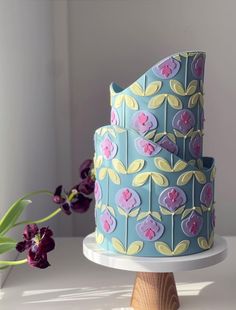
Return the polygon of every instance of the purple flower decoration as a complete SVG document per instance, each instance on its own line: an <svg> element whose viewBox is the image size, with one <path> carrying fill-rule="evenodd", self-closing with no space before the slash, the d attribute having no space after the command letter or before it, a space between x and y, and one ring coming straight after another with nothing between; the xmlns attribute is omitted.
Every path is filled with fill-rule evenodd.
<svg viewBox="0 0 236 310"><path fill-rule="evenodd" d="M180 63L175 59L171 57L170 57L152 67L152 70L155 75L163 79L169 79L174 77L178 72L180 68Z"/></svg>
<svg viewBox="0 0 236 310"><path fill-rule="evenodd" d="M96 179L95 184L94 193L96 202L100 201L102 197L102 194L101 187L98 181Z"/></svg>
<svg viewBox="0 0 236 310"><path fill-rule="evenodd" d="M202 138L198 133L196 136L192 137L189 143L189 150L191 154L194 158L198 158L201 157L202 153Z"/></svg>
<svg viewBox="0 0 236 310"><path fill-rule="evenodd" d="M132 209L140 205L141 202L138 193L132 189L131 189L127 187L125 188L123 188L118 191L115 198L116 204L121 208L128 214Z"/></svg>
<svg viewBox="0 0 236 310"><path fill-rule="evenodd" d="M202 189L200 196L200 201L207 207L208 207L212 204L213 200L213 187L212 183L206 183Z"/></svg>
<svg viewBox="0 0 236 310"><path fill-rule="evenodd" d="M161 151L161 147L160 146L142 138L137 138L135 141L135 146L138 153L144 156L154 156L160 152Z"/></svg>
<svg viewBox="0 0 236 310"><path fill-rule="evenodd" d="M192 72L195 78L202 79L204 74L204 72L205 58L203 54L199 54L194 57L191 67L192 71Z"/></svg>
<svg viewBox="0 0 236 310"><path fill-rule="evenodd" d="M117 112L113 107L111 110L111 115L110 119L111 125L119 125L119 117Z"/></svg>
<svg viewBox="0 0 236 310"><path fill-rule="evenodd" d="M215 226L216 217L215 213L215 209L213 209L211 215L211 222L213 229Z"/></svg>
<svg viewBox="0 0 236 310"><path fill-rule="evenodd" d="M189 130L193 128L195 124L195 119L193 114L190 110L186 109L184 109L176 113L173 119L172 124L173 128L185 135L189 132Z"/></svg>
<svg viewBox="0 0 236 310"><path fill-rule="evenodd" d="M85 160L80 166L80 175L81 179L85 179L86 177L90 175L93 165L93 160L89 159Z"/></svg>
<svg viewBox="0 0 236 310"><path fill-rule="evenodd" d="M189 237L193 237L197 236L200 232L202 228L203 224L203 220L201 216L197 215L197 213L193 211L190 215L189 217L182 221L181 226L183 231L185 235Z"/></svg>
<svg viewBox="0 0 236 310"><path fill-rule="evenodd" d="M162 235L164 232L164 226L160 223L156 221L149 215L146 219L136 225L136 230L139 237L146 241L155 241L159 239Z"/></svg>
<svg viewBox="0 0 236 310"><path fill-rule="evenodd" d="M159 197L159 204L167 209L171 212L175 212L179 207L183 206L186 202L186 196L184 191L178 187L168 187L168 188L162 191Z"/></svg>
<svg viewBox="0 0 236 310"><path fill-rule="evenodd" d="M117 145L111 141L111 139L107 136L105 136L104 140L100 143L101 151L104 157L108 160L114 158L117 152Z"/></svg>
<svg viewBox="0 0 236 310"><path fill-rule="evenodd" d="M47 259L47 253L53 250L55 246L55 243L52 237L54 233L47 227L43 227L39 229L36 224L30 224L25 226L23 236L24 240L16 244L16 248L20 253L28 250L27 260L29 265L42 269L46 268L50 265Z"/></svg>
<svg viewBox="0 0 236 310"><path fill-rule="evenodd" d="M106 209L102 214L100 217L100 221L103 231L107 233L111 233L115 230L116 226L116 222L115 218L111 215L109 211Z"/></svg>
<svg viewBox="0 0 236 310"><path fill-rule="evenodd" d="M73 189L76 189L77 191L86 195L89 195L93 193L94 191L95 182L93 177L89 176L86 177L86 178L82 180L79 184L74 187Z"/></svg>
<svg viewBox="0 0 236 310"><path fill-rule="evenodd" d="M136 130L139 134L143 135L149 131L157 127L158 124L156 119L154 115L152 113L144 111L139 111L135 113L132 119L132 128Z"/></svg>
<svg viewBox="0 0 236 310"><path fill-rule="evenodd" d="M164 136L158 143L158 145L159 145L168 151L174 154L177 154L178 152L178 146L170 140L168 136Z"/></svg>

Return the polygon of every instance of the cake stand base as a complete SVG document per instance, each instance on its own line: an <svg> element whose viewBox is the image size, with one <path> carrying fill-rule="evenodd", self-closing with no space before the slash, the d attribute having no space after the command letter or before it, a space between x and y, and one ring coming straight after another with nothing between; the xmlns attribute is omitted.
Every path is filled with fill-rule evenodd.
<svg viewBox="0 0 236 310"><path fill-rule="evenodd" d="M131 300L131 306L135 310L177 310L180 305L173 272L198 269L207 267L219 263L225 259L227 254L227 244L224 238L215 235L214 246L210 249L201 253L191 255L174 257L138 257L130 256L109 252L99 246L96 243L94 234L91 234L83 240L83 252L86 258L97 264L112 268L137 272Z"/></svg>
<svg viewBox="0 0 236 310"><path fill-rule="evenodd" d="M175 281L173 273L153 273L137 272L131 300L131 307L136 310L177 310L180 306L178 297L176 287Z"/></svg>

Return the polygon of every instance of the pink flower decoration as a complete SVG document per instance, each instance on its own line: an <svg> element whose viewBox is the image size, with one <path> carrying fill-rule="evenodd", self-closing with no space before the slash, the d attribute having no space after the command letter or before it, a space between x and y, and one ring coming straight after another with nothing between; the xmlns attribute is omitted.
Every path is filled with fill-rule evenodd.
<svg viewBox="0 0 236 310"><path fill-rule="evenodd" d="M196 55L194 58L191 66L192 72L195 77L200 79L203 78L204 72L205 58L203 54L198 54L200 55Z"/></svg>
<svg viewBox="0 0 236 310"><path fill-rule="evenodd" d="M172 141L167 137L169 136L165 136L158 142L158 146L159 145L168 151L174 154L177 154L178 152L178 146Z"/></svg>
<svg viewBox="0 0 236 310"><path fill-rule="evenodd" d="M149 141L141 138L137 138L135 141L135 145L136 149L137 150L139 154L146 156L153 156L160 152L161 148L160 146Z"/></svg>
<svg viewBox="0 0 236 310"><path fill-rule="evenodd" d="M163 206L172 212L176 211L179 207L183 206L186 202L186 196L184 191L178 187L170 187L162 191L159 197L159 203L162 207Z"/></svg>
<svg viewBox="0 0 236 310"><path fill-rule="evenodd" d="M111 140L107 135L102 142L101 141L101 145L100 143L101 151L106 159L109 160L115 157L117 150L117 145L111 141Z"/></svg>
<svg viewBox="0 0 236 310"><path fill-rule="evenodd" d="M128 188L122 188L117 192L115 200L116 200L116 204L121 208L128 214L132 209L140 205L140 198L137 192L132 189Z"/></svg>
<svg viewBox="0 0 236 310"><path fill-rule="evenodd" d="M176 113L173 119L172 124L173 128L176 129L185 135L186 134L190 131L189 130L193 128L195 124L195 119L193 114L190 110L186 109L184 109Z"/></svg>
<svg viewBox="0 0 236 310"><path fill-rule="evenodd" d="M145 220L141 222L136 225L136 229L137 233L140 237L141 238L146 241L155 241L159 239L162 235L164 232L164 226L160 223L156 221L149 215Z"/></svg>
<svg viewBox="0 0 236 310"><path fill-rule="evenodd" d="M111 125L119 125L119 119L117 111L113 108L111 110Z"/></svg>
<svg viewBox="0 0 236 310"><path fill-rule="evenodd" d="M194 136L196 137L191 138L189 145L189 150L191 154L194 158L198 158L201 157L202 153L202 137L199 135Z"/></svg>
<svg viewBox="0 0 236 310"><path fill-rule="evenodd" d="M157 121L155 117L152 113L144 111L139 111L135 113L132 119L132 127L141 134L143 135L149 131L157 127Z"/></svg>
<svg viewBox="0 0 236 310"><path fill-rule="evenodd" d="M110 233L114 231L116 227L116 222L115 218L111 215L109 211L106 209L102 214L100 217L100 221L103 231L107 233Z"/></svg>
<svg viewBox="0 0 236 310"><path fill-rule="evenodd" d="M184 233L189 237L193 237L197 236L200 232L202 228L203 224L203 220L201 216L197 215L197 213L193 211L188 218L182 221L181 226Z"/></svg>
<svg viewBox="0 0 236 310"><path fill-rule="evenodd" d="M164 79L172 78L173 77L177 74L180 68L180 63L175 59L171 57L169 57L160 63L155 65L152 69L152 70L155 75Z"/></svg>
<svg viewBox="0 0 236 310"><path fill-rule="evenodd" d="M98 181L96 179L95 184L94 193L96 202L99 202L97 201L101 200L102 196L101 187Z"/></svg>
<svg viewBox="0 0 236 310"><path fill-rule="evenodd" d="M212 183L206 183L203 188L200 195L200 201L207 207L209 207L213 201L213 187Z"/></svg>

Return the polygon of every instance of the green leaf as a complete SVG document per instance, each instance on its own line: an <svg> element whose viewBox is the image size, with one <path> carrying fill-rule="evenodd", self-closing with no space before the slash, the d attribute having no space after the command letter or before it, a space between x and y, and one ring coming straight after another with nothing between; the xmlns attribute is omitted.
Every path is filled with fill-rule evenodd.
<svg viewBox="0 0 236 310"><path fill-rule="evenodd" d="M136 159L138 160L134 160L129 166L128 169L128 173L130 174L138 172L141 170L142 170L143 167L145 163L145 160L141 159Z"/></svg>
<svg viewBox="0 0 236 310"><path fill-rule="evenodd" d="M155 183L156 184L160 186L168 186L169 183L167 178L165 178L167 177L159 173L153 172L151 173L152 179Z"/></svg>
<svg viewBox="0 0 236 310"><path fill-rule="evenodd" d="M161 94L159 95L158 95L154 97L150 100L148 104L148 108L153 109L159 108L163 103L165 99L166 99L168 95L166 94Z"/></svg>
<svg viewBox="0 0 236 310"><path fill-rule="evenodd" d="M146 173L141 173L135 176L132 183L133 186L138 187L144 185L148 179L150 175L150 172L144 172Z"/></svg>
<svg viewBox="0 0 236 310"><path fill-rule="evenodd" d="M174 129L175 136L178 138L182 138L185 136L183 134L178 131L179 130Z"/></svg>
<svg viewBox="0 0 236 310"><path fill-rule="evenodd" d="M123 208L118 207L118 213L119 211L120 215L125 216L127 216L126 212L122 209Z"/></svg>
<svg viewBox="0 0 236 310"><path fill-rule="evenodd" d="M181 160L178 160L175 164L173 169L175 173L176 172L179 172L183 170L187 167L187 163Z"/></svg>
<svg viewBox="0 0 236 310"><path fill-rule="evenodd" d="M157 133L154 138L154 142L155 142L159 141L162 137L166 135L165 133Z"/></svg>
<svg viewBox="0 0 236 310"><path fill-rule="evenodd" d="M108 172L110 178L113 183L119 185L120 183L120 178L118 174L110 168L107 168Z"/></svg>
<svg viewBox="0 0 236 310"><path fill-rule="evenodd" d="M183 214L182 213L184 210L185 206L183 206L179 208L173 213L177 215Z"/></svg>
<svg viewBox="0 0 236 310"><path fill-rule="evenodd" d="M171 250L169 246L165 243L160 241L159 242L155 242L155 247L157 251L166 256L171 256L173 255Z"/></svg>
<svg viewBox="0 0 236 310"><path fill-rule="evenodd" d="M182 104L181 100L177 97L173 95L168 95L168 102L172 108L176 109L180 109L182 108Z"/></svg>
<svg viewBox="0 0 236 310"><path fill-rule="evenodd" d="M202 215L202 211L201 207L196 207L195 210L198 214Z"/></svg>
<svg viewBox="0 0 236 310"><path fill-rule="evenodd" d="M173 255L179 255L185 252L186 252L186 251L188 248L190 244L190 241L188 240L184 240L182 241L176 245L176 246L173 252Z"/></svg>
<svg viewBox="0 0 236 310"><path fill-rule="evenodd" d="M216 172L216 167L214 166L211 172L210 177L210 181L213 182L215 178Z"/></svg>
<svg viewBox="0 0 236 310"><path fill-rule="evenodd" d="M156 157L154 160L154 162L157 168L163 171L168 172L172 172L172 168L167 160L161 157Z"/></svg>
<svg viewBox="0 0 236 310"><path fill-rule="evenodd" d="M124 254L126 253L126 251L123 244L122 243L119 239L113 237L112 240L112 244L114 248L115 248L117 252Z"/></svg>
<svg viewBox="0 0 236 310"><path fill-rule="evenodd" d="M197 239L199 247L203 249L204 250L205 250L209 249L209 245L208 242L205 237L198 237L198 239Z"/></svg>
<svg viewBox="0 0 236 310"><path fill-rule="evenodd" d="M115 158L112 160L112 162L113 166L117 172L122 173L120 174L125 174L127 173L126 169L124 165L119 159Z"/></svg>
<svg viewBox="0 0 236 310"><path fill-rule="evenodd" d="M115 217L115 214L114 210L111 206L107 206L107 208L111 214Z"/></svg>
<svg viewBox="0 0 236 310"><path fill-rule="evenodd" d="M10 238L4 236L0 236L0 254L3 254L4 253L12 250L15 249L16 245L17 242L14 240Z"/></svg>
<svg viewBox="0 0 236 310"><path fill-rule="evenodd" d="M150 140L154 138L156 131L156 129L153 130L149 132L145 135L145 138Z"/></svg>
<svg viewBox="0 0 236 310"><path fill-rule="evenodd" d="M29 205L31 202L31 200L25 200L24 198L20 198L13 204L5 214L0 222L0 235L4 235L16 222L21 215L25 207Z"/></svg>
<svg viewBox="0 0 236 310"><path fill-rule="evenodd" d="M174 93L179 94L177 95L185 96L185 91L183 85L177 80L170 80L170 87Z"/></svg>
<svg viewBox="0 0 236 310"><path fill-rule="evenodd" d="M205 174L201 171L195 171L194 174L198 182L198 183L203 184L207 183L206 182L206 178Z"/></svg>

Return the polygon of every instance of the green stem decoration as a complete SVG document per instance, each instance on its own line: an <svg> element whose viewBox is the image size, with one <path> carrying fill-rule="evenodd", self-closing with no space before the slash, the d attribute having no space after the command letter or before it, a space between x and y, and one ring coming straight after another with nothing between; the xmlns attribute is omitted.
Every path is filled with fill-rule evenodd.
<svg viewBox="0 0 236 310"><path fill-rule="evenodd" d="M185 65L185 91L187 89L188 81L188 55L186 56Z"/></svg>
<svg viewBox="0 0 236 310"><path fill-rule="evenodd" d="M173 170L174 166L174 160L173 153L171 153L171 167Z"/></svg>
<svg viewBox="0 0 236 310"><path fill-rule="evenodd" d="M152 178L150 175L149 180L149 213L151 213L151 202L152 196L151 198L152 184Z"/></svg>
<svg viewBox="0 0 236 310"><path fill-rule="evenodd" d="M195 205L195 178L193 175L192 180L192 206L194 209Z"/></svg>
<svg viewBox="0 0 236 310"><path fill-rule="evenodd" d="M128 132L126 129L126 142L125 146L126 150L125 149L126 159L126 169L128 169Z"/></svg>
<svg viewBox="0 0 236 310"><path fill-rule="evenodd" d="M46 217L42 218L38 220L32 221L23 221L16 223L12 226L12 228L23 224L34 224L32 223L37 224L42 223L49 220L62 211L62 210L63 209L59 208L57 209Z"/></svg>
<svg viewBox="0 0 236 310"><path fill-rule="evenodd" d="M174 249L174 214L172 211L171 216L171 248L173 252Z"/></svg>
<svg viewBox="0 0 236 310"><path fill-rule="evenodd" d="M24 260L12 261L0 261L0 265L4 265L11 266L20 265L26 263L27 263L27 259L22 259Z"/></svg>
<svg viewBox="0 0 236 310"><path fill-rule="evenodd" d="M183 160L185 160L186 154L186 138L188 137L184 136L183 143Z"/></svg>
<svg viewBox="0 0 236 310"><path fill-rule="evenodd" d="M207 241L209 241L209 208L207 211Z"/></svg>
<svg viewBox="0 0 236 310"><path fill-rule="evenodd" d="M164 134L167 134L167 109L168 107L167 98L165 98L164 105Z"/></svg>
<svg viewBox="0 0 236 310"><path fill-rule="evenodd" d="M125 214L125 249L127 252L128 246L128 215L129 217L128 213L126 216Z"/></svg>
<svg viewBox="0 0 236 310"><path fill-rule="evenodd" d="M201 129L200 128L200 104L198 101L197 106L197 130Z"/></svg>

